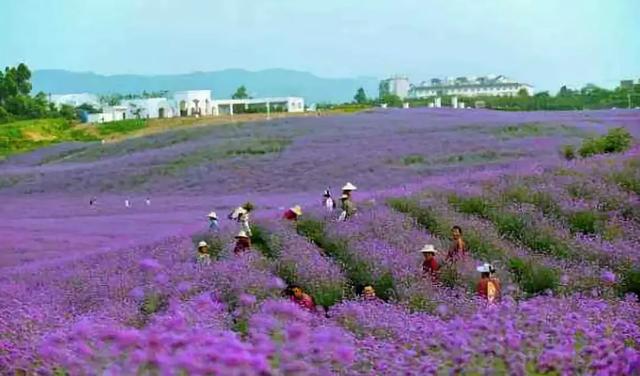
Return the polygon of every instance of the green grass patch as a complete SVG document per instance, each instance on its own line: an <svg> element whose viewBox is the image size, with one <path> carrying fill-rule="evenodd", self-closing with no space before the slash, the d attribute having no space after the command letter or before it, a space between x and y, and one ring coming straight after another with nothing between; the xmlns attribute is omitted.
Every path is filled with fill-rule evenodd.
<svg viewBox="0 0 640 376"><path fill-rule="evenodd" d="M533 137L540 137L560 135L571 136L583 136L585 133L574 127L562 124L563 125L546 124L533 122L535 123L523 123L503 126L492 130L495 136L502 139L522 138Z"/></svg>
<svg viewBox="0 0 640 376"><path fill-rule="evenodd" d="M124 134L132 132L146 128L148 124L147 120L143 119L126 119L128 120L123 120L99 124L95 126L96 129L99 135L103 136L107 136L117 134Z"/></svg>
<svg viewBox="0 0 640 376"><path fill-rule="evenodd" d="M256 139L244 142L241 143L234 148L226 151L227 156L263 155L273 153L281 153L291 142L291 140L286 138L266 138L264 139Z"/></svg>
<svg viewBox="0 0 640 376"><path fill-rule="evenodd" d="M630 148L633 141L633 137L628 130L622 127L618 127L609 130L606 135L599 137L591 137L584 141L578 151L579 155L584 158L599 154L618 153L628 150Z"/></svg>
<svg viewBox="0 0 640 376"><path fill-rule="evenodd" d="M30 151L42 147L57 143L69 141L94 141L98 139L82 128L74 128L67 120L55 118L57 119L39 119L14 122L0 125L0 159L12 154Z"/></svg>
<svg viewBox="0 0 640 376"><path fill-rule="evenodd" d="M419 164L423 164L425 163L425 159L422 155L416 154L412 154L407 156L406 156L402 159L402 163L407 166Z"/></svg>

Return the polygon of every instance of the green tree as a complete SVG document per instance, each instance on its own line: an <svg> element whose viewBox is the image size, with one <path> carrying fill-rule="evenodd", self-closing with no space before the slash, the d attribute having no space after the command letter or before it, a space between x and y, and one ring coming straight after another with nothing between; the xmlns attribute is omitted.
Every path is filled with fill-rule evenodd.
<svg viewBox="0 0 640 376"><path fill-rule="evenodd" d="M380 103L384 103L391 107L399 107L402 105L402 101L400 97L396 95L392 94L385 94L379 99Z"/></svg>
<svg viewBox="0 0 640 376"><path fill-rule="evenodd" d="M249 97L246 87L243 85L241 86L240 86L232 96L232 99L248 99Z"/></svg>
<svg viewBox="0 0 640 376"><path fill-rule="evenodd" d="M61 117L67 120L74 120L77 118L77 114L76 109L73 108L73 106L66 104L62 104L60 108L59 113Z"/></svg>
<svg viewBox="0 0 640 376"><path fill-rule="evenodd" d="M355 102L359 104L363 104L367 102L368 100L365 92L363 88L361 86L357 91L354 97Z"/></svg>
<svg viewBox="0 0 640 376"><path fill-rule="evenodd" d="M529 97L529 93L528 92L525 88L522 88L518 91L517 96L520 97Z"/></svg>

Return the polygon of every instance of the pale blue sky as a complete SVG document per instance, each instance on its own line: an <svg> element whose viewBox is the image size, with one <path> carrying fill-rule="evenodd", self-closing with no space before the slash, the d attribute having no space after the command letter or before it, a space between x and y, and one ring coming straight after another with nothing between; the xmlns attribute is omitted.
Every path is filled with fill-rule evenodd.
<svg viewBox="0 0 640 376"><path fill-rule="evenodd" d="M396 73L405 73L414 83L437 76L477 75L499 73L533 84L538 89L557 89L561 84L580 85L589 82L611 87L624 78L640 79L640 0L392 0L388 1L366 0L238 0L232 1L158 0L0 0L0 66L25 62L34 69L53 68L109 74L128 73L158 74L240 68L255 70L278 67L302 70L329 77L372 76L380 78Z"/></svg>

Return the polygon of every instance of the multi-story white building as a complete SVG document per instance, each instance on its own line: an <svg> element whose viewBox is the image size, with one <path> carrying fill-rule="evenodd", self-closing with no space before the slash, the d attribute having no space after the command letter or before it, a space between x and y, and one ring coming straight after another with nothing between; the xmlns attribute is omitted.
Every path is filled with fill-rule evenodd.
<svg viewBox="0 0 640 376"><path fill-rule="evenodd" d="M406 98L409 94L411 86L408 78L404 76L395 76L388 79L381 81L379 88L379 95L381 98L385 95L389 94L398 96L402 99Z"/></svg>
<svg viewBox="0 0 640 376"><path fill-rule="evenodd" d="M533 87L527 84L514 81L500 75L501 76L473 77L462 77L441 79L433 78L429 83L423 82L418 85L411 85L408 96L410 98L417 99L442 96L466 96L470 97L479 96L516 96L521 90L525 90L529 96L533 94Z"/></svg>

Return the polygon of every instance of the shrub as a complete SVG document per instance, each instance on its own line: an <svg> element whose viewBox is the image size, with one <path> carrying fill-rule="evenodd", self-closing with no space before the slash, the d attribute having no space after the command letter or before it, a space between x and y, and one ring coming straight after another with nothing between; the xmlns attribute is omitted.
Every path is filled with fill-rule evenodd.
<svg viewBox="0 0 640 376"><path fill-rule="evenodd" d="M513 258L508 261L509 269L524 292L530 295L533 295L541 293L547 290L555 290L558 285L558 277L556 271L546 267L534 264L518 258Z"/></svg>
<svg viewBox="0 0 640 376"><path fill-rule="evenodd" d="M598 213L586 210L587 211L580 211L569 214L567 219L568 221L570 231L574 233L593 234L601 232L603 227L603 221L602 216Z"/></svg>
<svg viewBox="0 0 640 376"><path fill-rule="evenodd" d="M408 165L406 166L417 164L423 164L425 161L424 157L421 155L416 154L412 154L412 155L405 156L402 161L404 165Z"/></svg>
<svg viewBox="0 0 640 376"><path fill-rule="evenodd" d="M612 153L619 153L628 150L632 144L633 138L627 129L620 127L618 128L614 128L609 130L606 135L595 138L590 138L584 141L578 152L581 157L589 157L597 154Z"/></svg>
<svg viewBox="0 0 640 376"><path fill-rule="evenodd" d="M488 219L491 215L491 204L486 200L482 197L469 197L465 198L453 195L449 196L449 203L454 206L455 206L458 211L466 214L470 214L477 215L483 218L487 218Z"/></svg>
<svg viewBox="0 0 640 376"><path fill-rule="evenodd" d="M564 145L562 149L562 153L563 157L567 160L572 160L576 158L576 154L575 147L572 145Z"/></svg>
<svg viewBox="0 0 640 376"><path fill-rule="evenodd" d="M196 254L197 245L199 242L204 240L208 244L209 248L209 254L213 261L219 258L225 246L224 242L217 234L209 232L201 232L193 235L191 239L194 246L194 258Z"/></svg>
<svg viewBox="0 0 640 376"><path fill-rule="evenodd" d="M636 267L637 268L630 268L622 272L622 275L620 287L620 292L624 294L632 293L636 295L636 297L640 298L640 268Z"/></svg>

